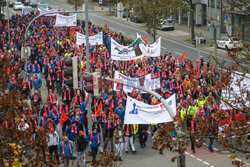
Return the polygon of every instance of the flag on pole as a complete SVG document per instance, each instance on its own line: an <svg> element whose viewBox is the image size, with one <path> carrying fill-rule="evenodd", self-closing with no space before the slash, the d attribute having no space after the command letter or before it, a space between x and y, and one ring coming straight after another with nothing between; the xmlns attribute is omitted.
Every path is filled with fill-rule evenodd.
<svg viewBox="0 0 250 167"><path fill-rule="evenodd" d="M186 50L180 58L179 59L181 63L182 61L185 57L186 53Z"/></svg>
<svg viewBox="0 0 250 167"><path fill-rule="evenodd" d="M69 118L67 114L66 114L64 110L63 109L60 120L61 127L63 127L64 122L68 120Z"/></svg>
<svg viewBox="0 0 250 167"><path fill-rule="evenodd" d="M113 100L111 100L110 107L109 117L113 118L114 115L113 110Z"/></svg>
<svg viewBox="0 0 250 167"><path fill-rule="evenodd" d="M102 115L103 112L102 101L100 101L98 107L98 112L99 116ZM98 116L98 115L97 114L97 116Z"/></svg>

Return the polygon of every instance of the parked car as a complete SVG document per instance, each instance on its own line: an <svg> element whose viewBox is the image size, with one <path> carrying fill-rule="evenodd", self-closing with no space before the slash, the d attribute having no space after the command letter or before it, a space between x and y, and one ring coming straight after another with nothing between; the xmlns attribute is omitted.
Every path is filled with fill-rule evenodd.
<svg viewBox="0 0 250 167"><path fill-rule="evenodd" d="M30 13L32 11L32 7L30 6L24 6L22 9L22 14L26 15Z"/></svg>
<svg viewBox="0 0 250 167"><path fill-rule="evenodd" d="M240 42L238 38L234 37L232 37L222 36L221 38L217 40L217 46L218 48L222 48L226 50L241 49L242 47L242 43Z"/></svg>
<svg viewBox="0 0 250 167"><path fill-rule="evenodd" d="M169 19L167 20L163 20L160 27L158 28L163 31L166 30L174 30L174 24L173 20Z"/></svg>
<svg viewBox="0 0 250 167"><path fill-rule="evenodd" d="M126 18L127 16L127 12L126 8L123 8L122 15L123 18ZM115 17L117 17L117 10L114 10ZM129 17L130 17L129 13L128 16Z"/></svg>
<svg viewBox="0 0 250 167"><path fill-rule="evenodd" d="M9 0L9 7L13 7L13 6L16 1L17 0Z"/></svg>
<svg viewBox="0 0 250 167"><path fill-rule="evenodd" d="M22 2L15 2L14 5L14 10L22 10L23 6L24 6Z"/></svg>
<svg viewBox="0 0 250 167"><path fill-rule="evenodd" d="M37 0L30 0L30 4L29 5L33 7L36 7L37 5Z"/></svg>
<svg viewBox="0 0 250 167"><path fill-rule="evenodd" d="M106 4L105 0L99 0L99 5L104 6Z"/></svg>
<svg viewBox="0 0 250 167"><path fill-rule="evenodd" d="M130 21L132 22L139 23L143 23L142 19L138 16L136 15L130 15Z"/></svg>

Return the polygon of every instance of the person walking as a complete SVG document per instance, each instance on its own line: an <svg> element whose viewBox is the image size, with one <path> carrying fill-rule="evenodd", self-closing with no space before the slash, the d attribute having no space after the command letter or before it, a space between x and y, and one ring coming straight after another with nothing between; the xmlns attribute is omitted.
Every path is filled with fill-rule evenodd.
<svg viewBox="0 0 250 167"><path fill-rule="evenodd" d="M72 159L73 153L73 145L71 141L69 141L67 136L64 136L63 141L61 141L58 147L59 151L59 154L63 156L64 158L64 167L69 167L70 161L71 157Z"/></svg>
<svg viewBox="0 0 250 167"><path fill-rule="evenodd" d="M49 151L51 158L52 161L52 156L54 152L55 155L57 160L59 161L58 151L59 137L58 133L53 129L55 128L50 128L49 134L48 137L48 144L47 142Z"/></svg>
<svg viewBox="0 0 250 167"><path fill-rule="evenodd" d="M135 147L134 145L134 141L133 143L134 139L133 137L134 135L134 128L132 124L127 124L124 126L125 138L125 152L128 153L128 148L130 144L133 153L136 153Z"/></svg>
<svg viewBox="0 0 250 167"><path fill-rule="evenodd" d="M96 128L94 127L92 131L92 133L91 133L87 136L87 140L90 145L92 153L92 158L93 156L92 162L94 163L96 159L96 156L98 152L98 147L100 146L101 142L101 137L99 133L98 133Z"/></svg>
<svg viewBox="0 0 250 167"><path fill-rule="evenodd" d="M85 151L87 147L87 141L84 135L84 132L82 131L80 131L79 134L78 138L77 136L75 143L76 142L77 159L77 165L78 167L80 166L79 164L80 158L82 161L82 166L85 167L86 165Z"/></svg>
<svg viewBox="0 0 250 167"><path fill-rule="evenodd" d="M120 161L122 161L122 155L124 146L125 136L124 138L124 133L122 129L122 125L120 123L115 130L114 132L115 144L115 150L116 148L115 154L116 158Z"/></svg>

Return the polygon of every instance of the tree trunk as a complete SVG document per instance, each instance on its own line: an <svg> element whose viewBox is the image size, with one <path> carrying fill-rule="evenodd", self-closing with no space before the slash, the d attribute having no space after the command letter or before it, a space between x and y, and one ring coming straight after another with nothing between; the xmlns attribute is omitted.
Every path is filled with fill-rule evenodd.
<svg viewBox="0 0 250 167"><path fill-rule="evenodd" d="M191 5L190 17L190 21L191 33L191 39L192 41L195 37L194 28L194 18L193 20L194 16L194 5L192 3L192 1L190 5Z"/></svg>
<svg viewBox="0 0 250 167"><path fill-rule="evenodd" d="M75 0L75 11L77 11L77 0Z"/></svg>
<svg viewBox="0 0 250 167"><path fill-rule="evenodd" d="M154 28L153 33L153 37L154 43L156 40L156 38L157 30L158 29Z"/></svg>

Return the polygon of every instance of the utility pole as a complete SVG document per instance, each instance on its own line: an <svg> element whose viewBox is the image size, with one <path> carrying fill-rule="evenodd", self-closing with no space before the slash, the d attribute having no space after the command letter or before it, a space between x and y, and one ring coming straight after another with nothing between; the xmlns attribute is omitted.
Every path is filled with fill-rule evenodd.
<svg viewBox="0 0 250 167"><path fill-rule="evenodd" d="M86 41L85 46L86 58L87 72L90 73L90 68L89 51L89 35L88 18L88 0L85 0L85 29ZM91 133L92 131L92 124L91 119L92 115L91 108L91 95L89 92L88 97L88 103L87 101L88 107L88 132Z"/></svg>
<svg viewBox="0 0 250 167"><path fill-rule="evenodd" d="M10 29L9 16L10 18L9 13L9 0L6 1L7 5L6 3L7 7L7 16L8 30L8 42L10 46Z"/></svg>
<svg viewBox="0 0 250 167"><path fill-rule="evenodd" d="M214 14L215 12L214 23L214 56L217 61L217 30L216 32L217 28L217 0L215 0L215 4L214 7L215 11Z"/></svg>

